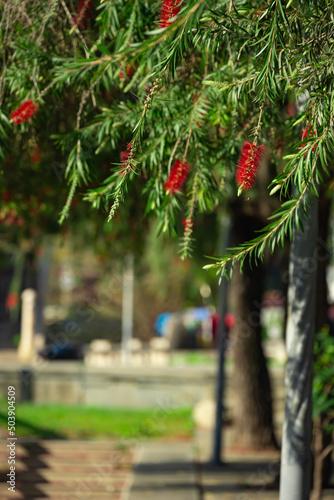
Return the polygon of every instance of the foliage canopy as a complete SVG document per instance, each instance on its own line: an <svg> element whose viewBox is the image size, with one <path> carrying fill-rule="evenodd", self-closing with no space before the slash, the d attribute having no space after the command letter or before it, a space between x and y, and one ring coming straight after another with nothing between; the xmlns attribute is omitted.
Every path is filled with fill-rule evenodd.
<svg viewBox="0 0 334 500"><path fill-rule="evenodd" d="M219 274L229 274L237 261L243 262L246 257L262 258L266 244L273 250L295 226L300 227L300 214L306 211L310 193L317 194L317 184L327 182L333 150L334 76L334 38L333 1L266 0L261 3L242 0L190 0L181 2L179 13L161 28L160 9L171 0L123 0L87 1L78 5L71 0L52 0L48 2L9 0L0 4L0 40L3 57L0 81L0 150L4 163L2 182L5 191L12 164L29 178L32 169L41 186L51 182L53 175L49 153L32 166L31 148L50 148L51 138L61 151L60 167L69 185L69 194L60 215L61 222L67 216L75 193L79 190L93 207L106 209L111 220L126 197L130 183L137 183L146 201L146 212L153 212L159 220L159 230L182 234L181 215L185 219L181 250L182 258L190 252L192 240L192 223L197 211L212 211L236 195L235 170L242 146L246 140L256 145L263 143L277 172L269 187L271 194L280 193L282 205L257 237L219 257L212 265ZM185 185L175 193L169 193L165 185L176 159L191 166ZM28 99L39 105L38 110L27 122L16 125L9 115ZM256 196L256 189L249 191L250 198Z"/></svg>

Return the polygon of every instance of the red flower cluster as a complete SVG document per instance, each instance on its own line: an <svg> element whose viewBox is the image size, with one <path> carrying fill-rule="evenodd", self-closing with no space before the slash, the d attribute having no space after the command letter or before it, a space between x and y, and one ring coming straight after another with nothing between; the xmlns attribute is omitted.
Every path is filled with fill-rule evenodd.
<svg viewBox="0 0 334 500"><path fill-rule="evenodd" d="M124 80L125 76L130 77L134 74L135 69L135 65L133 66L128 62L122 62L124 63L119 62L119 65L123 67L120 72L120 79Z"/></svg>
<svg viewBox="0 0 334 500"><path fill-rule="evenodd" d="M14 308L18 304L19 298L17 293L11 292L7 297L5 303L6 308L10 310Z"/></svg>
<svg viewBox="0 0 334 500"><path fill-rule="evenodd" d="M187 219L183 218L182 223L183 221L184 231L184 235L187 235L185 234L190 233L194 224L193 219Z"/></svg>
<svg viewBox="0 0 334 500"><path fill-rule="evenodd" d="M172 168L169 176L167 180L164 185L164 188L168 193L173 194L179 190L182 186L185 180L190 169L190 165L177 159L174 164Z"/></svg>
<svg viewBox="0 0 334 500"><path fill-rule="evenodd" d="M131 148L133 143L132 142L128 144L127 147L126 151L122 151L120 155L121 162L125 167L127 163L129 158Z"/></svg>
<svg viewBox="0 0 334 500"><path fill-rule="evenodd" d="M121 175L122 175L127 165L129 159L130 153L133 144L131 141L127 146L127 147L126 151L121 151L120 155L120 159L122 164L122 171L118 174Z"/></svg>
<svg viewBox="0 0 334 500"><path fill-rule="evenodd" d="M18 124L26 122L37 112L38 108L38 104L35 103L31 100L24 102L10 114L10 117L14 124Z"/></svg>
<svg viewBox="0 0 334 500"><path fill-rule="evenodd" d="M79 26L83 27L84 21L89 15L92 8L92 0L82 0L79 2L78 9L78 14L74 17L73 21L75 26Z"/></svg>
<svg viewBox="0 0 334 500"><path fill-rule="evenodd" d="M235 179L240 189L247 190L253 187L263 152L263 144L257 147L254 143L245 142L242 148L241 154L239 160Z"/></svg>
<svg viewBox="0 0 334 500"><path fill-rule="evenodd" d="M308 137L312 137L315 133L314 131L310 130L311 125L309 125L304 129L302 131L301 139L304 140L308 138ZM316 149L316 145L315 144L312 148L312 152L313 151ZM306 144L307 143L302 143L301 146L301 148L305 146Z"/></svg>
<svg viewBox="0 0 334 500"><path fill-rule="evenodd" d="M163 0L162 3L161 10L159 27L162 28L166 28L168 27L173 23L169 21L178 14L180 10L180 0Z"/></svg>

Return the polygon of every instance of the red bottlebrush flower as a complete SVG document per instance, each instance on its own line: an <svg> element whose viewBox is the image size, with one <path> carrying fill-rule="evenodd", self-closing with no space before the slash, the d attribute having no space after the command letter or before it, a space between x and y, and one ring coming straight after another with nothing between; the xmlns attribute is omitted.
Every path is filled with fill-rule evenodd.
<svg viewBox="0 0 334 500"><path fill-rule="evenodd" d="M177 159L174 164L172 168L169 176L167 180L164 185L164 188L168 193L173 194L179 190L182 186L185 180L190 169L190 165Z"/></svg>
<svg viewBox="0 0 334 500"><path fill-rule="evenodd" d="M10 117L14 124L18 124L26 122L37 112L38 108L38 104L35 103L31 100L23 102L18 108L17 108L11 113Z"/></svg>
<svg viewBox="0 0 334 500"><path fill-rule="evenodd" d="M40 163L42 158L40 149L38 145L35 145L31 156L31 161L34 163Z"/></svg>
<svg viewBox="0 0 334 500"><path fill-rule="evenodd" d="M188 228L186 227L193 227L193 219L189 219L183 218L182 222L185 230Z"/></svg>
<svg viewBox="0 0 334 500"><path fill-rule="evenodd" d="M5 305L7 309L12 310L18 303L19 298L17 293L16 293L10 292L12 293L9 293L6 299Z"/></svg>
<svg viewBox="0 0 334 500"><path fill-rule="evenodd" d="M170 20L178 14L180 10L180 0L163 0L162 2L160 18L159 27L162 28L166 28L173 24Z"/></svg>
<svg viewBox="0 0 334 500"><path fill-rule="evenodd" d="M302 132L301 139L304 140L315 135L315 132L312 130L310 130L311 126L309 124L307 127L302 130ZM315 144L312 148L312 152L313 151L316 149L316 145ZM302 143L301 146L301 148L305 146L306 144L307 143Z"/></svg>
<svg viewBox="0 0 334 500"><path fill-rule="evenodd" d="M132 142L128 144L127 147L126 151L121 151L120 155L120 159L122 164L122 171L119 175L123 174L123 172L127 165L129 158L131 150L133 144Z"/></svg>
<svg viewBox="0 0 334 500"><path fill-rule="evenodd" d="M132 142L128 144L127 147L126 151L121 151L120 157L121 161L121 162L125 167L127 163L129 158L130 153L132 146L133 143Z"/></svg>
<svg viewBox="0 0 334 500"><path fill-rule="evenodd" d="M130 65L132 64L128 63L126 65L126 73L128 77L131 77L134 73L136 65L132 66Z"/></svg>
<svg viewBox="0 0 334 500"><path fill-rule="evenodd" d="M125 58L124 57L122 61L119 61L119 64L121 67L122 68L119 75L121 80L124 80L125 76L129 77L130 78L134 73L136 65L132 66L128 61L127 63Z"/></svg>
<svg viewBox="0 0 334 500"><path fill-rule="evenodd" d="M120 156L121 163L124 165L126 165L129 157L129 151L121 151Z"/></svg>
<svg viewBox="0 0 334 500"><path fill-rule="evenodd" d="M74 17L73 21L75 26L79 26L83 27L84 21L89 15L92 8L92 0L81 0L78 5L78 14Z"/></svg>
<svg viewBox="0 0 334 500"><path fill-rule="evenodd" d="M239 160L235 179L239 187L239 190L248 190L253 187L263 152L263 144L257 147L254 143L245 142L242 148L241 154Z"/></svg>
<svg viewBox="0 0 334 500"><path fill-rule="evenodd" d="M194 224L193 219L189 219L183 218L182 222L184 227L184 236L191 232Z"/></svg>

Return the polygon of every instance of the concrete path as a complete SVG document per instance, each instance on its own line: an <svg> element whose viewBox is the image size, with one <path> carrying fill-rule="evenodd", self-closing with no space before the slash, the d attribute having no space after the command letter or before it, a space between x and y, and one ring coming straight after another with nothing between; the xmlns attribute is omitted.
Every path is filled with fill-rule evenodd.
<svg viewBox="0 0 334 500"><path fill-rule="evenodd" d="M43 440L35 441L25 441L20 439L17 443L16 450L16 484L15 493L8 491L7 476L8 470L6 441L2 439L2 444L0 452L0 474L1 478L0 491L0 500L33 500L45 499L47 498L61 500L122 500L127 496L132 475L131 468L133 460L133 453L130 449L124 448L120 449L116 442L106 441Z"/></svg>
<svg viewBox="0 0 334 500"><path fill-rule="evenodd" d="M186 442L148 442L139 447L136 463L134 465L134 476L128 500L200 500L200 495L198 469L195 462L194 447L192 441Z"/></svg>
<svg viewBox="0 0 334 500"><path fill-rule="evenodd" d="M193 440L181 441L147 441L134 446L120 446L116 441L28 440L19 439L16 448L16 493L8 492L7 477L8 470L6 440L2 440L0 452L0 500L38 500L47 498L61 500L279 500L278 487L279 453L262 451L255 454L251 451L236 449L230 446L225 446L222 466L214 466L209 464L211 441L211 432L198 432ZM334 489L324 491L322 499L327 500L334 500ZM334 488L334 475L331 482Z"/></svg>
<svg viewBox="0 0 334 500"><path fill-rule="evenodd" d="M254 454L254 451L237 449L230 446L225 446L222 466L215 466L210 464L212 432L203 431L197 433L193 441L175 443L166 441L145 443L139 447L134 470L131 488L127 500L279 500L278 488L279 480L279 451L260 451ZM325 490L322 497L325 500L334 500L334 474L332 480L333 489Z"/></svg>

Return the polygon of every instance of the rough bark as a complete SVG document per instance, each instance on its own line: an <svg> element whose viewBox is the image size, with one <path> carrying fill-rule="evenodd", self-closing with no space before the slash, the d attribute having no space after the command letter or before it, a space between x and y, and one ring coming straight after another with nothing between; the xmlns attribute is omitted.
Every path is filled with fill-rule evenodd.
<svg viewBox="0 0 334 500"><path fill-rule="evenodd" d="M316 253L316 243L318 232L318 199L313 196L308 208L308 219L300 213L303 223L304 233L295 228L290 253L290 277L288 299L288 320L286 341L288 358L285 381L286 392L285 415L283 428L280 485L280 500L309 500L311 476L312 401L313 351L315 326L317 261L315 257Z"/></svg>
<svg viewBox="0 0 334 500"><path fill-rule="evenodd" d="M261 340L260 306L263 290L263 267L260 263L252 268L248 261L244 263L242 275L237 267L233 275L231 286L231 300L233 309L236 316L236 324L232 333L234 365L234 374L233 378L236 400L234 415L234 421L236 433L236 444L247 447L276 447L277 445L273 430L272 400L270 380L262 347ZM232 245L248 240L254 236L254 232L262 226L262 221L253 216L239 214L235 219L232 231Z"/></svg>

